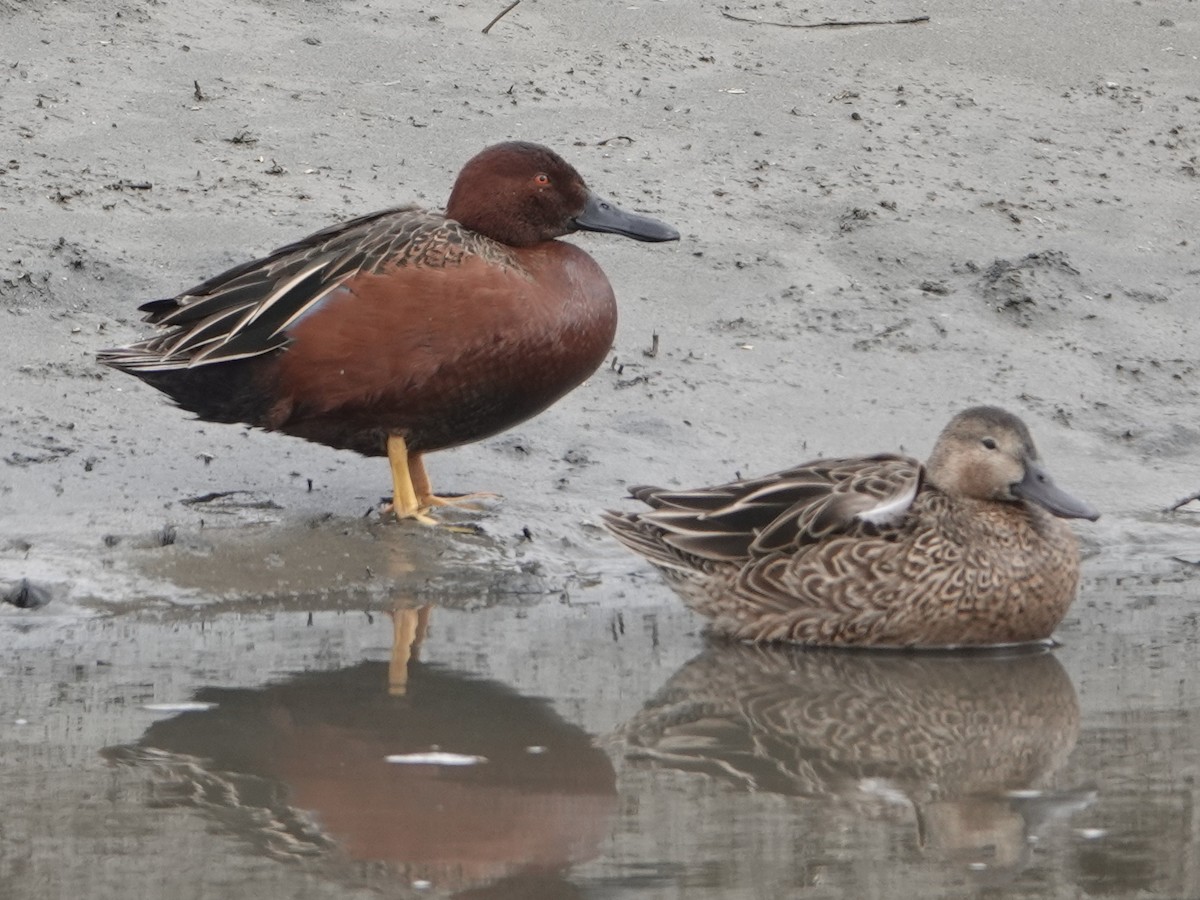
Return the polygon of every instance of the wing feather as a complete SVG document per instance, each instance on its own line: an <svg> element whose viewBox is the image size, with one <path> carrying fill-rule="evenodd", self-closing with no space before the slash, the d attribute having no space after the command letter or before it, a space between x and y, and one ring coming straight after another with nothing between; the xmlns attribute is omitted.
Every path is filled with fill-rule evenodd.
<svg viewBox="0 0 1200 900"><path fill-rule="evenodd" d="M287 345L287 329L360 273L376 274L387 266L421 265L442 266L454 264L466 255L479 253L516 268L515 259L503 248L445 218L410 205L383 210L325 228L297 242L281 247L263 258L240 264L195 286L174 298L151 301L140 306L146 320L167 332L126 347L101 352L100 359L107 364L139 372L162 371L213 364L265 354Z"/></svg>
<svg viewBox="0 0 1200 900"><path fill-rule="evenodd" d="M874 457L819 460L766 476L697 490L669 491L644 485L630 489L633 496L651 506L650 511L633 515L639 534L637 551L645 555L652 536L667 549L657 551L677 563L679 553L710 563L741 563L789 553L837 535L862 531L874 532L900 524L921 487L923 468L915 458L884 453Z"/></svg>

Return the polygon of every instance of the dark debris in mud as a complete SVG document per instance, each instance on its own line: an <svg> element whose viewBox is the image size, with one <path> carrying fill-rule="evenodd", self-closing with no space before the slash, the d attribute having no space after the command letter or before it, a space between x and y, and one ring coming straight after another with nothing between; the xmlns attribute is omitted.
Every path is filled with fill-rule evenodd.
<svg viewBox="0 0 1200 900"><path fill-rule="evenodd" d="M1179 499L1169 506L1165 508L1164 512L1175 512L1179 510L1183 507L1195 501L1200 500L1200 490L1197 490Z"/></svg>
<svg viewBox="0 0 1200 900"><path fill-rule="evenodd" d="M32 582L27 579L23 579L0 590L0 602L8 603L20 609L38 609L50 603L52 598L52 592L48 587Z"/></svg>
<svg viewBox="0 0 1200 900"><path fill-rule="evenodd" d="M1054 250L1046 250L1028 254L1018 260L996 259L979 274L978 289L983 297L999 311L1012 314L1018 323L1027 327L1045 313L1067 308L1073 301L1080 299L1086 294L1080 271L1070 261L1066 253Z"/></svg>

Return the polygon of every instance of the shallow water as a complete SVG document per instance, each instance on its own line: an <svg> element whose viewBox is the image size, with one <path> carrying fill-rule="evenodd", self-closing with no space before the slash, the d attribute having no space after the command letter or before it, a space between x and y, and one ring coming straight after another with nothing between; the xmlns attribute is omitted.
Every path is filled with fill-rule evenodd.
<svg viewBox="0 0 1200 900"><path fill-rule="evenodd" d="M113 601L95 609L3 613L9 650L0 682L0 782L7 810L0 827L0 895L19 897L291 897L366 896L723 898L1199 895L1195 777L1200 770L1200 683L1190 659L1197 637L1194 566L1158 556L1112 573L1112 553L1088 562L1083 592L1051 652L909 655L762 649L706 641L699 624L654 579L609 573L602 558L590 586L551 584L469 537L422 543L352 523L304 526L315 533L307 547L297 534L242 533L120 555L114 567L154 585L176 584L171 602ZM252 602L221 587L249 559L261 559ZM307 592L263 574L295 569L308 562ZM299 556L282 567L271 542L301 547ZM449 766L421 759L430 751L456 755ZM473 567L447 563L455 554L477 557ZM349 579L372 564L372 579Z"/></svg>
<svg viewBox="0 0 1200 900"><path fill-rule="evenodd" d="M1196 568L1200 515L1151 512L1194 489L1200 371L1195 365L1195 3L1085 3L749 4L520 4L485 37L479 31L503 4L60 3L0 0L5 121L15 138L0 164L2 351L0 355L0 587L28 577L51 601L35 611L0 605L0 898L722 898L1199 897ZM279 436L196 423L126 377L96 368L95 351L146 336L134 309L325 225L395 203L442 204L460 164L487 143L515 137L560 148L599 193L680 226L684 240L652 248L604 235L578 239L610 276L622 313L612 363L536 421L430 460L438 489L498 491L507 498L481 520L488 534L441 535L354 518L376 507L387 482L384 464ZM814 457L898 450L924 455L948 415L972 403L999 403L1026 418L1057 481L1105 511L1080 531L1090 546L1084 587L1052 653L1026 657L883 657L716 648L649 570L598 534L595 518L635 481L685 487L776 470ZM782 25L920 13L925 24L802 30ZM431 751L488 759L437 769L385 760Z"/></svg>

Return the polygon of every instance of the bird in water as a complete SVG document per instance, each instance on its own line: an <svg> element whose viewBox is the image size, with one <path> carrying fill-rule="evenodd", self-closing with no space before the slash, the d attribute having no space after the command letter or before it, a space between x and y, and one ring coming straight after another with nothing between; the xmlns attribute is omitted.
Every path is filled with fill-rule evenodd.
<svg viewBox="0 0 1200 900"><path fill-rule="evenodd" d="M1075 597L1079 580L1078 540L1063 518L1097 519L1100 513L1055 485L1042 464L1026 425L1012 413L983 405L958 413L942 431L927 463L895 454L815 461L760 478L682 492L635 486L630 494L651 507L648 512L606 512L604 523L622 543L654 564L690 607L712 619L713 631L739 639L837 646L938 647L1014 644L1047 640Z"/></svg>
<svg viewBox="0 0 1200 900"><path fill-rule="evenodd" d="M678 231L660 221L622 210L592 193L576 170L550 149L533 143L509 142L488 147L466 163L453 186L444 215L408 206L387 209L338 224L204 281L173 298L150 301L139 307L162 333L125 347L100 352L98 361L140 378L204 421L247 424L370 456L388 456L393 480L392 512L430 524L429 509L460 502L433 494L423 463L424 454L488 438L538 414L585 380L607 356L615 333L617 310L612 287L599 265L582 249L557 239L580 230L607 232L649 242L678 240Z"/></svg>

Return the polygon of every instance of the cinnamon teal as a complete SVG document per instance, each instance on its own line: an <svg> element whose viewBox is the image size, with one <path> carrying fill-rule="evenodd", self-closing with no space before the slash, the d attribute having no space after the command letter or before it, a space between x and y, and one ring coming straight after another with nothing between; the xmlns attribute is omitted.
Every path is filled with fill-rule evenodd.
<svg viewBox="0 0 1200 900"><path fill-rule="evenodd" d="M652 507L645 513L606 512L605 524L620 541L658 567L689 606L712 619L713 631L740 639L840 646L940 647L1026 643L1048 639L1074 599L1079 581L1079 543L1064 518L1097 519L1100 513L1056 486L1042 465L1027 427L1014 414L986 405L961 412L943 430L926 465L900 455L818 460L764 477L689 491L634 487L631 495Z"/></svg>
<svg viewBox="0 0 1200 900"><path fill-rule="evenodd" d="M409 206L387 209L329 227L261 258L235 267L173 297L149 302L139 307L163 333L98 355L100 362L140 378L204 421L247 424L370 456L389 456L393 482L392 508L397 515L429 523L428 509L451 502L433 494L422 460L423 454L484 439L538 414L585 380L605 358L615 333L617 310L611 285L598 264L580 248L557 239L580 230L607 232L652 242L677 240L679 232L662 222L622 210L592 194L577 171L551 150L532 143L510 142L488 147L465 164L453 188L444 215Z"/></svg>

